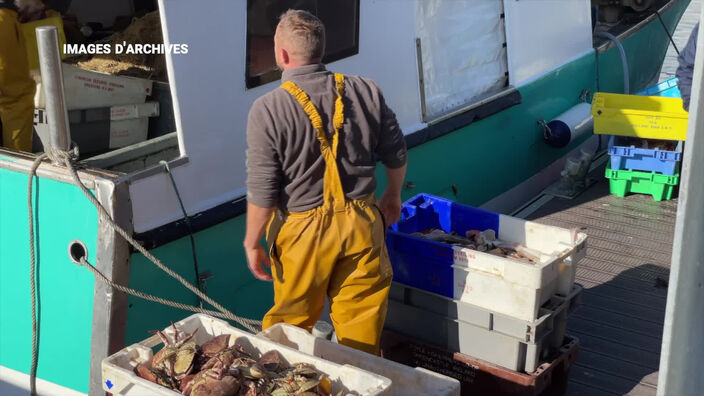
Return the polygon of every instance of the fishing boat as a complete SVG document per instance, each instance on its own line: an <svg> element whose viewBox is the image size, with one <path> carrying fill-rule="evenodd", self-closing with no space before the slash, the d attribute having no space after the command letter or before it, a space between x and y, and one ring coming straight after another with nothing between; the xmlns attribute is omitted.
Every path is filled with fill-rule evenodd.
<svg viewBox="0 0 704 396"><path fill-rule="evenodd" d="M329 42L324 63L335 72L364 75L377 81L403 129L410 153L403 200L422 192L509 214L558 178L567 157L582 149L597 150L601 142L589 133L569 135L557 144L546 136L546 124L579 105L588 102L594 92L636 92L656 82L674 29L690 0L622 0L616 5L587 0L563 1L442 1L369 0L311 1L212 1L195 9L190 1L158 0L164 44L188 44L188 54L169 54L166 58L176 132L80 160L77 174L114 221L172 270L202 289L207 295L241 317L260 319L273 303L272 284L251 277L241 245L245 229L245 131L248 110L255 99L278 86L279 73L273 67L272 38L277 14L293 5L313 10L327 25ZM189 312L119 293L76 262L82 257L113 282L182 304L199 305L199 299L128 244L82 192L64 165L45 163L38 168L31 196L35 242L29 240L27 184L36 155L0 149L0 389L15 390L28 388L33 345L31 277L35 277L38 345L38 389L41 394L104 394L100 366L105 357ZM107 21L137 3L123 1L102 10ZM35 243L36 267L31 273L30 244ZM384 175L379 171L379 185L384 186Z"/></svg>

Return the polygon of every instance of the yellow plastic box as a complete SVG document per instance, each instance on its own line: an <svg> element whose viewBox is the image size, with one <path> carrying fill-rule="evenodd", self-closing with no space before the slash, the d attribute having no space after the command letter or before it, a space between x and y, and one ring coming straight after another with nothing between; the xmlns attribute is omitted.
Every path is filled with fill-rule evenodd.
<svg viewBox="0 0 704 396"><path fill-rule="evenodd" d="M629 95L606 93L596 93L593 98L591 113L594 118L594 134L616 135L654 139L677 140L686 141L688 114L682 107L682 100L678 98L651 96Z"/></svg>
<svg viewBox="0 0 704 396"><path fill-rule="evenodd" d="M22 33L25 40L28 60L30 69L37 69L39 66L38 52L35 28L43 26L56 26L58 30L59 42L60 50L63 58L65 57L64 50L64 44L66 44L65 34L63 28L63 23L61 15L57 12L52 10L47 11L47 18L31 22L21 24Z"/></svg>

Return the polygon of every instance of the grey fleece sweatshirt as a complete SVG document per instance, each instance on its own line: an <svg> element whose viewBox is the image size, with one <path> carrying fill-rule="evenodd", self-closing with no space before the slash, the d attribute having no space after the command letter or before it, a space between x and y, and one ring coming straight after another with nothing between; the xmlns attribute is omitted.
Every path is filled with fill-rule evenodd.
<svg viewBox="0 0 704 396"><path fill-rule="evenodd" d="M281 88L277 88L256 100L250 110L247 128L247 198L249 202L261 207L277 207L290 211L305 211L323 204L323 178L325 167L314 128L301 106L290 94ZM341 181L347 199L360 199L374 193L376 186L375 171L377 157L388 168L397 168L405 165L407 154L404 138L393 111L388 107L378 86L371 80L356 76L345 76L345 94L343 98L345 121L340 132L337 159ZM282 81L292 81L307 93L320 113L327 133L333 132L332 117L336 95L333 73L327 71L323 65L317 63L283 71Z"/></svg>

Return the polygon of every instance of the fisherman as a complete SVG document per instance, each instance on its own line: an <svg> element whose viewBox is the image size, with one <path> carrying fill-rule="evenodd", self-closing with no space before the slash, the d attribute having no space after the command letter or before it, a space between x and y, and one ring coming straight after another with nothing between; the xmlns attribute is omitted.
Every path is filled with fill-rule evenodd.
<svg viewBox="0 0 704 396"><path fill-rule="evenodd" d="M247 227L244 243L249 268L257 279L274 281L274 305L262 320L264 329L282 321L310 331L321 314L326 296L330 302L331 317L339 343L378 355L381 331L385 320L388 294L392 273L385 241L386 226L399 220L401 207L400 191L406 170L407 153L403 136L394 113L386 104L380 89L372 80L355 76L344 76L327 71L321 63L325 47L325 28L319 19L306 11L290 10L281 15L274 39L276 64L282 71L282 86L255 101L249 113L247 131ZM375 197L376 181L374 173L377 157L386 169L386 187L379 201ZM267 226L268 257L259 242ZM263 266L271 266L272 278Z"/></svg>
<svg viewBox="0 0 704 396"><path fill-rule="evenodd" d="M697 43L697 39L699 24L697 23L693 29L685 48L680 53L678 57L679 66L676 71L676 76L678 79L678 85L683 102L683 108L688 112L690 102L695 58Z"/></svg>
<svg viewBox="0 0 704 396"><path fill-rule="evenodd" d="M2 125L2 142L4 147L25 151L31 151L32 145L33 121L33 99L35 91L35 83L30 76L24 40L20 29L18 9L14 0L0 0L0 121ZM21 12L25 13L27 9L23 7Z"/></svg>
<svg viewBox="0 0 704 396"><path fill-rule="evenodd" d="M2 127L1 143L4 147L12 149L31 152L32 146L34 107L33 102L36 84L30 76L27 56L24 39L20 27L20 22L29 22L41 18L47 5L56 10L65 11L70 4L69 0L55 0L43 2L39 0L0 0L0 123Z"/></svg>

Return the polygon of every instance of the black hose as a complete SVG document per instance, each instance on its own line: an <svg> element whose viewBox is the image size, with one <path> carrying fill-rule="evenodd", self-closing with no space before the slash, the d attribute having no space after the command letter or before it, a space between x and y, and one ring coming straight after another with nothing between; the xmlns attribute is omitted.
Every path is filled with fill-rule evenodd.
<svg viewBox="0 0 704 396"><path fill-rule="evenodd" d="M204 292L201 282L197 257L197 253L193 231L190 217L187 213L175 181L167 161L160 161L169 177L183 214L184 216L184 220L188 230L194 267L195 279L195 285L199 291ZM199 306L203 308L203 303L202 299L198 298Z"/></svg>
<svg viewBox="0 0 704 396"><path fill-rule="evenodd" d="M676 45L672 36L664 22L658 10L654 8L654 14L656 14L663 28L668 36L671 43L675 51L679 56L681 54L680 53Z"/></svg>

